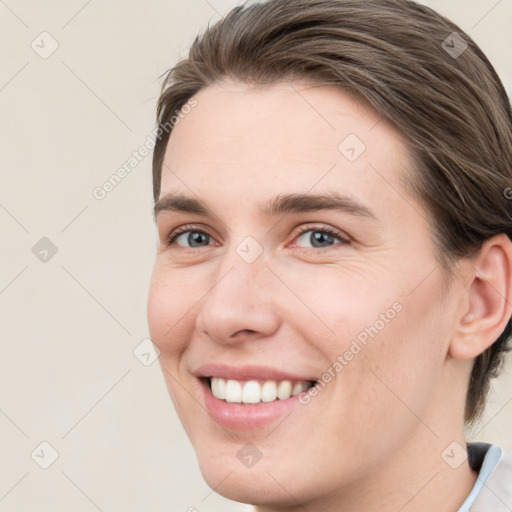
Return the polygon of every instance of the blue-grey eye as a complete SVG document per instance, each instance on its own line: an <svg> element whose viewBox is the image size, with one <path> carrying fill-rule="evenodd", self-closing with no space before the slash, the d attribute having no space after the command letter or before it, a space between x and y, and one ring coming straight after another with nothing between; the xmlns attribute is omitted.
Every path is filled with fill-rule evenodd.
<svg viewBox="0 0 512 512"><path fill-rule="evenodd" d="M175 241L186 240L186 244L178 242L178 245L182 245L190 247L204 247L209 245L210 240L210 236L206 233L198 231L191 231L189 230L175 237Z"/></svg>
<svg viewBox="0 0 512 512"><path fill-rule="evenodd" d="M312 247L321 248L329 247L333 245L336 240L340 240L340 238L326 231L322 230L317 230L309 229L300 234L298 240L304 239L311 244ZM298 245L302 245L299 242Z"/></svg>

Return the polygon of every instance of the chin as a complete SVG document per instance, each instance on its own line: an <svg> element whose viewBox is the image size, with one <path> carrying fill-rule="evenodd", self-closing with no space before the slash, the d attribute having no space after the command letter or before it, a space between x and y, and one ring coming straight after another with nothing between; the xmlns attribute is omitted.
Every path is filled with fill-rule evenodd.
<svg viewBox="0 0 512 512"><path fill-rule="evenodd" d="M275 451L267 453L275 453L273 457L263 454L260 459L251 467L245 467L241 459L246 452L251 454L250 441L247 443L233 442L225 444L225 448L214 450L208 442L195 449L202 475L208 485L217 493L231 500L255 506L271 506L278 507L295 506L299 503L311 502L321 489L321 482L313 483L311 471L308 467L300 469L296 457L292 457L293 450L286 449L284 453L277 455ZM238 453L249 445L245 452ZM317 472L317 476L321 476L321 472Z"/></svg>
<svg viewBox="0 0 512 512"><path fill-rule="evenodd" d="M290 505L290 496L283 488L288 488L290 483L280 478L280 485L262 468L243 469L235 468L230 472L219 471L213 460L200 464L201 471L204 478L208 485L219 494L231 500L255 506L283 506Z"/></svg>

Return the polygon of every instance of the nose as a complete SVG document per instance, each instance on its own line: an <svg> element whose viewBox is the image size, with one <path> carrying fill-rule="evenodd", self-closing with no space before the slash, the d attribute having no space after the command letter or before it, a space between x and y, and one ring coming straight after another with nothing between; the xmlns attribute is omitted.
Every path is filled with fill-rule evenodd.
<svg viewBox="0 0 512 512"><path fill-rule="evenodd" d="M272 336L280 326L280 319L276 302L276 296L272 280L272 272L267 268L262 256L253 263L244 262L236 253L229 260L225 260L212 280L211 287L203 300L196 321L196 325L198 332L205 334L215 342L225 344L234 344L244 341L261 339Z"/></svg>

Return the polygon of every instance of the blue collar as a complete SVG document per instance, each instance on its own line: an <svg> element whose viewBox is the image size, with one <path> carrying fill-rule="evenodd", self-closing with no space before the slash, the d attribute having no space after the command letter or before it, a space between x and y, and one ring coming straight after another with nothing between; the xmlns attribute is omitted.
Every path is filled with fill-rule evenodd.
<svg viewBox="0 0 512 512"><path fill-rule="evenodd" d="M478 471L478 477L470 493L462 505L457 512L469 512L475 501L483 488L486 481L496 467L502 455L502 450L497 446L484 443L471 443L467 445L468 453L468 457L470 465L474 471Z"/></svg>

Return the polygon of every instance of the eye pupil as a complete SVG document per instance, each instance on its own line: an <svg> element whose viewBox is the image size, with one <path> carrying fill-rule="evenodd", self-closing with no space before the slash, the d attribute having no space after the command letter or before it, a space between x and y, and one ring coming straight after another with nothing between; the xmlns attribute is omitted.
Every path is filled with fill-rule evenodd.
<svg viewBox="0 0 512 512"><path fill-rule="evenodd" d="M208 241L207 239L208 235L204 233L198 232L190 232L188 238L188 242L192 247L197 246L196 243L200 245L201 247L201 242Z"/></svg>
<svg viewBox="0 0 512 512"><path fill-rule="evenodd" d="M312 235L311 241L313 246L317 247L319 246L314 244L318 243L326 243L330 246L333 242L334 244L334 239L333 235L330 234L325 232L319 231L313 231L311 237ZM321 248L324 245L320 245Z"/></svg>

